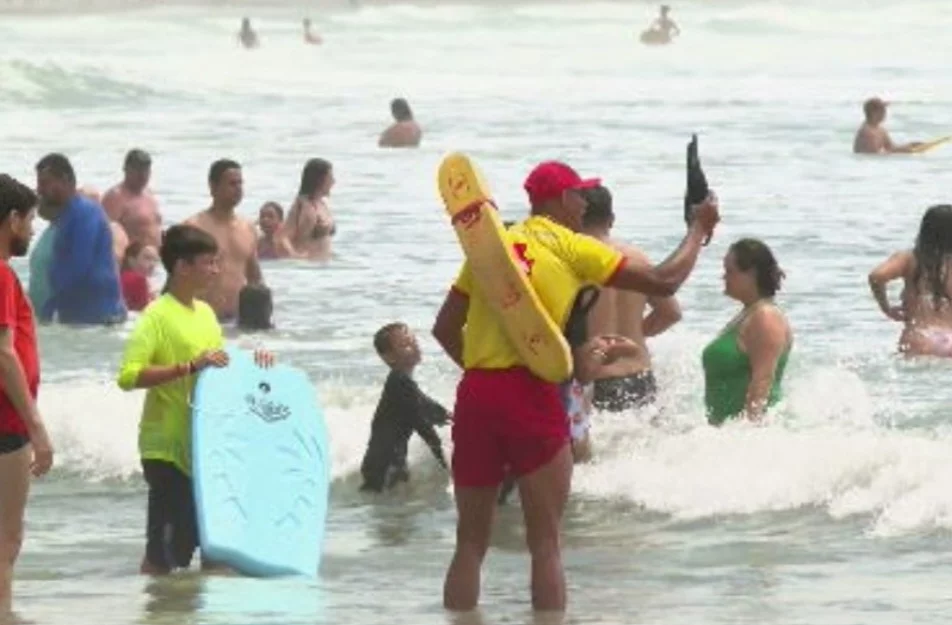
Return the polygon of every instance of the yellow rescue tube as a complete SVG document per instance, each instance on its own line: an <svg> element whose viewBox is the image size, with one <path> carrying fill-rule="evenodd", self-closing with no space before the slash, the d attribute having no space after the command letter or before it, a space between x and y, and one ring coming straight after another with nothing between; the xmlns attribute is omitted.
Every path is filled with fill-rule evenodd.
<svg viewBox="0 0 952 625"><path fill-rule="evenodd" d="M516 256L482 175L470 159L462 153L452 153L444 158L438 170L439 191L471 269L476 287L497 315L509 338L527 367L537 376L549 382L561 383L572 375L572 353L561 331L541 302Z"/></svg>

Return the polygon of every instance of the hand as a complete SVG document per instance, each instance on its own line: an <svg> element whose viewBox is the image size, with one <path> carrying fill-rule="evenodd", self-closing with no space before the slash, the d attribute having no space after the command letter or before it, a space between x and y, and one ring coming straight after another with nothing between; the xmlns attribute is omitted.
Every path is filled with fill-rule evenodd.
<svg viewBox="0 0 952 625"><path fill-rule="evenodd" d="M193 361L195 371L201 371L210 366L220 368L227 366L229 362L229 355L223 350L209 350L201 354L198 358Z"/></svg>
<svg viewBox="0 0 952 625"><path fill-rule="evenodd" d="M624 357L632 357L642 351L642 347L629 338L621 336L611 336L606 338L608 343L605 353L605 357L604 364L610 364Z"/></svg>
<svg viewBox="0 0 952 625"><path fill-rule="evenodd" d="M269 368L275 365L275 355L266 350L260 349L256 349L254 352L254 358L256 365L262 368Z"/></svg>
<svg viewBox="0 0 952 625"><path fill-rule="evenodd" d="M28 431L33 454L33 458L31 464L31 472L36 477L40 477L46 474L51 468L53 464L53 457L54 451L44 424L41 420L37 420L33 425L29 426Z"/></svg>
<svg viewBox="0 0 952 625"><path fill-rule="evenodd" d="M704 245L708 244L712 238L715 227L720 220L719 211L719 203L715 194L711 192L706 200L700 204L692 207L692 225L697 224L707 236L705 240Z"/></svg>
<svg viewBox="0 0 952 625"><path fill-rule="evenodd" d="M895 321L900 322L906 322L906 316L904 308L901 306L892 306L883 311L886 316Z"/></svg>

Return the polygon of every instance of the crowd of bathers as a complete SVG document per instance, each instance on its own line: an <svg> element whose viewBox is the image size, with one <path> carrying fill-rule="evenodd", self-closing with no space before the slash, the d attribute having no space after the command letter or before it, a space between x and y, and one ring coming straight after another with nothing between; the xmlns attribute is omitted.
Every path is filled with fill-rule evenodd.
<svg viewBox="0 0 952 625"><path fill-rule="evenodd" d="M209 207L164 230L158 202L149 189L153 161L145 150L132 149L123 161L123 180L103 194L81 187L68 157L54 152L36 162L36 191L6 175L0 175L0 513L0 613L9 609L13 566L20 549L30 475L44 475L53 463L53 446L36 404L41 374L34 321L104 325L124 322L130 309L139 312L116 378L122 390L146 389L138 445L148 489L146 545L141 571L156 575L189 566L198 543L190 474L189 397L196 377L204 368L227 366L221 322L234 320L246 329L272 328L272 305L258 259L330 260L337 226L326 200L335 184L332 163L319 157L306 161L289 211L273 200L261 206L256 224L235 214L243 198L242 165L230 159L216 160L208 169ZM540 609L562 609L566 601L558 534L574 463L592 458L589 434L593 411L629 412L655 402L658 387L647 342L681 320L676 292L686 280L719 220L719 206L713 194L690 210L685 241L663 262L654 266L641 249L614 238L615 214L611 191L597 179L584 179L565 163L550 161L535 166L524 182L530 216L508 225L503 235L520 255L531 284L571 347L574 374L559 385L534 376L508 337L506 327L483 296L477 274L465 263L436 315L432 335L462 371L452 412L426 396L412 377L422 355L412 330L402 323L388 323L374 336L374 348L390 369L374 419L361 471L364 491L381 491L410 479L406 461L408 438L417 431L453 478L459 516L456 550L446 578L444 603L450 609L469 609L479 600L479 574L499 496L518 487L533 561L533 604ZM731 243L723 259L724 294L741 304L737 313L702 351L707 419L714 426L731 419L759 420L780 400L782 381L793 344L793 330L774 298L785 276L768 244L746 237ZM952 277L952 205L927 209L914 248L894 254L868 276L872 293L883 314L904 324L899 349L908 354L952 357ZM378 142L387 147L417 146L422 135L404 99L391 102L394 121ZM30 253L29 298L7 261ZM436 427L452 423L452 460L447 463ZM164 286L154 293L148 280L159 262L167 274ZM898 306L887 297L886 285L896 279L905 282ZM30 251L35 216L49 223ZM885 104L873 103L866 115L881 122ZM880 133L881 152L903 151ZM267 367L273 356L260 350L257 362Z"/></svg>

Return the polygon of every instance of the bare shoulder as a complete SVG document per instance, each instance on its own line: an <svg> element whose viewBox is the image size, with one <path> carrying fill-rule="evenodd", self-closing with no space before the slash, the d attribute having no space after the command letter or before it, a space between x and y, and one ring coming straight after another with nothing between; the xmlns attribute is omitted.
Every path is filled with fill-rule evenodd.
<svg viewBox="0 0 952 625"><path fill-rule="evenodd" d="M749 336L754 335L764 338L769 342L786 343L792 333L786 315L777 305L762 305L753 310L744 323L744 333Z"/></svg>
<svg viewBox="0 0 952 625"><path fill-rule="evenodd" d="M629 261L641 265L650 266L651 263L649 257L640 249L633 245L613 240L610 242L611 246L623 254Z"/></svg>

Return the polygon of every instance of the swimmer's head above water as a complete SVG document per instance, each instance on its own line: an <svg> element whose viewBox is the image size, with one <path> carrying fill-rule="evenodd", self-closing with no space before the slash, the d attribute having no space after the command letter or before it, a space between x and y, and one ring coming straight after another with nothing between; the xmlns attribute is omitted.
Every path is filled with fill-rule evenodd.
<svg viewBox="0 0 952 625"><path fill-rule="evenodd" d="M151 174L152 161L150 155L142 149L132 149L127 154L124 161L124 186L134 193L138 193L145 189L149 182Z"/></svg>
<svg viewBox="0 0 952 625"><path fill-rule="evenodd" d="M148 277L152 275L159 261L158 251L153 246L134 241L127 246L123 256L122 269L136 271Z"/></svg>
<svg viewBox="0 0 952 625"><path fill-rule="evenodd" d="M756 239L746 238L737 241L731 245L724 259L724 272L725 294L734 299L744 302L752 302L760 299L773 297L780 289L785 276L772 251L765 243Z"/></svg>
<svg viewBox="0 0 952 625"><path fill-rule="evenodd" d="M586 231L592 228L603 229L611 229L614 223L613 200L610 190L606 187L600 185L584 191L582 195L586 199L587 205L583 217L583 226Z"/></svg>
<svg viewBox="0 0 952 625"><path fill-rule="evenodd" d="M583 179L576 171L566 164L555 161L548 161L540 164L533 169L525 180L524 187L527 193L533 214L547 216L566 227L577 232L582 229L583 216L588 203L582 192L601 185L600 179Z"/></svg>
<svg viewBox="0 0 952 625"><path fill-rule="evenodd" d="M314 199L330 195L330 192L334 184L333 165L328 161L321 158L313 158L307 161L302 171L301 181L298 193L299 196Z"/></svg>
<svg viewBox="0 0 952 625"><path fill-rule="evenodd" d="M874 97L864 101L863 109L866 122L872 125L877 125L885 120L887 111L888 103L878 97Z"/></svg>
<svg viewBox="0 0 952 625"><path fill-rule="evenodd" d="M398 122L413 121L413 116L412 111L406 99L402 98L396 98L391 101L391 112L394 119Z"/></svg>
<svg viewBox="0 0 952 625"><path fill-rule="evenodd" d="M70 201L76 194L76 176L73 168L68 158L62 154L52 153L43 157L36 165L37 187L40 202L39 211L44 218L49 218L58 214Z"/></svg>
<svg viewBox="0 0 952 625"><path fill-rule="evenodd" d="M405 323L397 322L385 325L376 332L373 339L374 347L381 359L391 368L402 372L409 373L421 362L422 357L419 345L415 336L412 331Z"/></svg>
<svg viewBox="0 0 952 625"><path fill-rule="evenodd" d="M239 329L247 331L273 330L274 325L272 320L273 310L272 294L269 288L261 284L243 286L239 293L237 325Z"/></svg>
<svg viewBox="0 0 952 625"><path fill-rule="evenodd" d="M269 201L262 205L259 211L258 224L261 231L264 235L269 237L274 235L282 225L284 218L284 211L282 206L276 202Z"/></svg>
<svg viewBox="0 0 952 625"><path fill-rule="evenodd" d="M931 293L934 306L937 310L943 302L950 303L947 285L949 260L952 256L952 204L930 206L923 216L913 252L916 267L912 282L917 289L926 288Z"/></svg>

